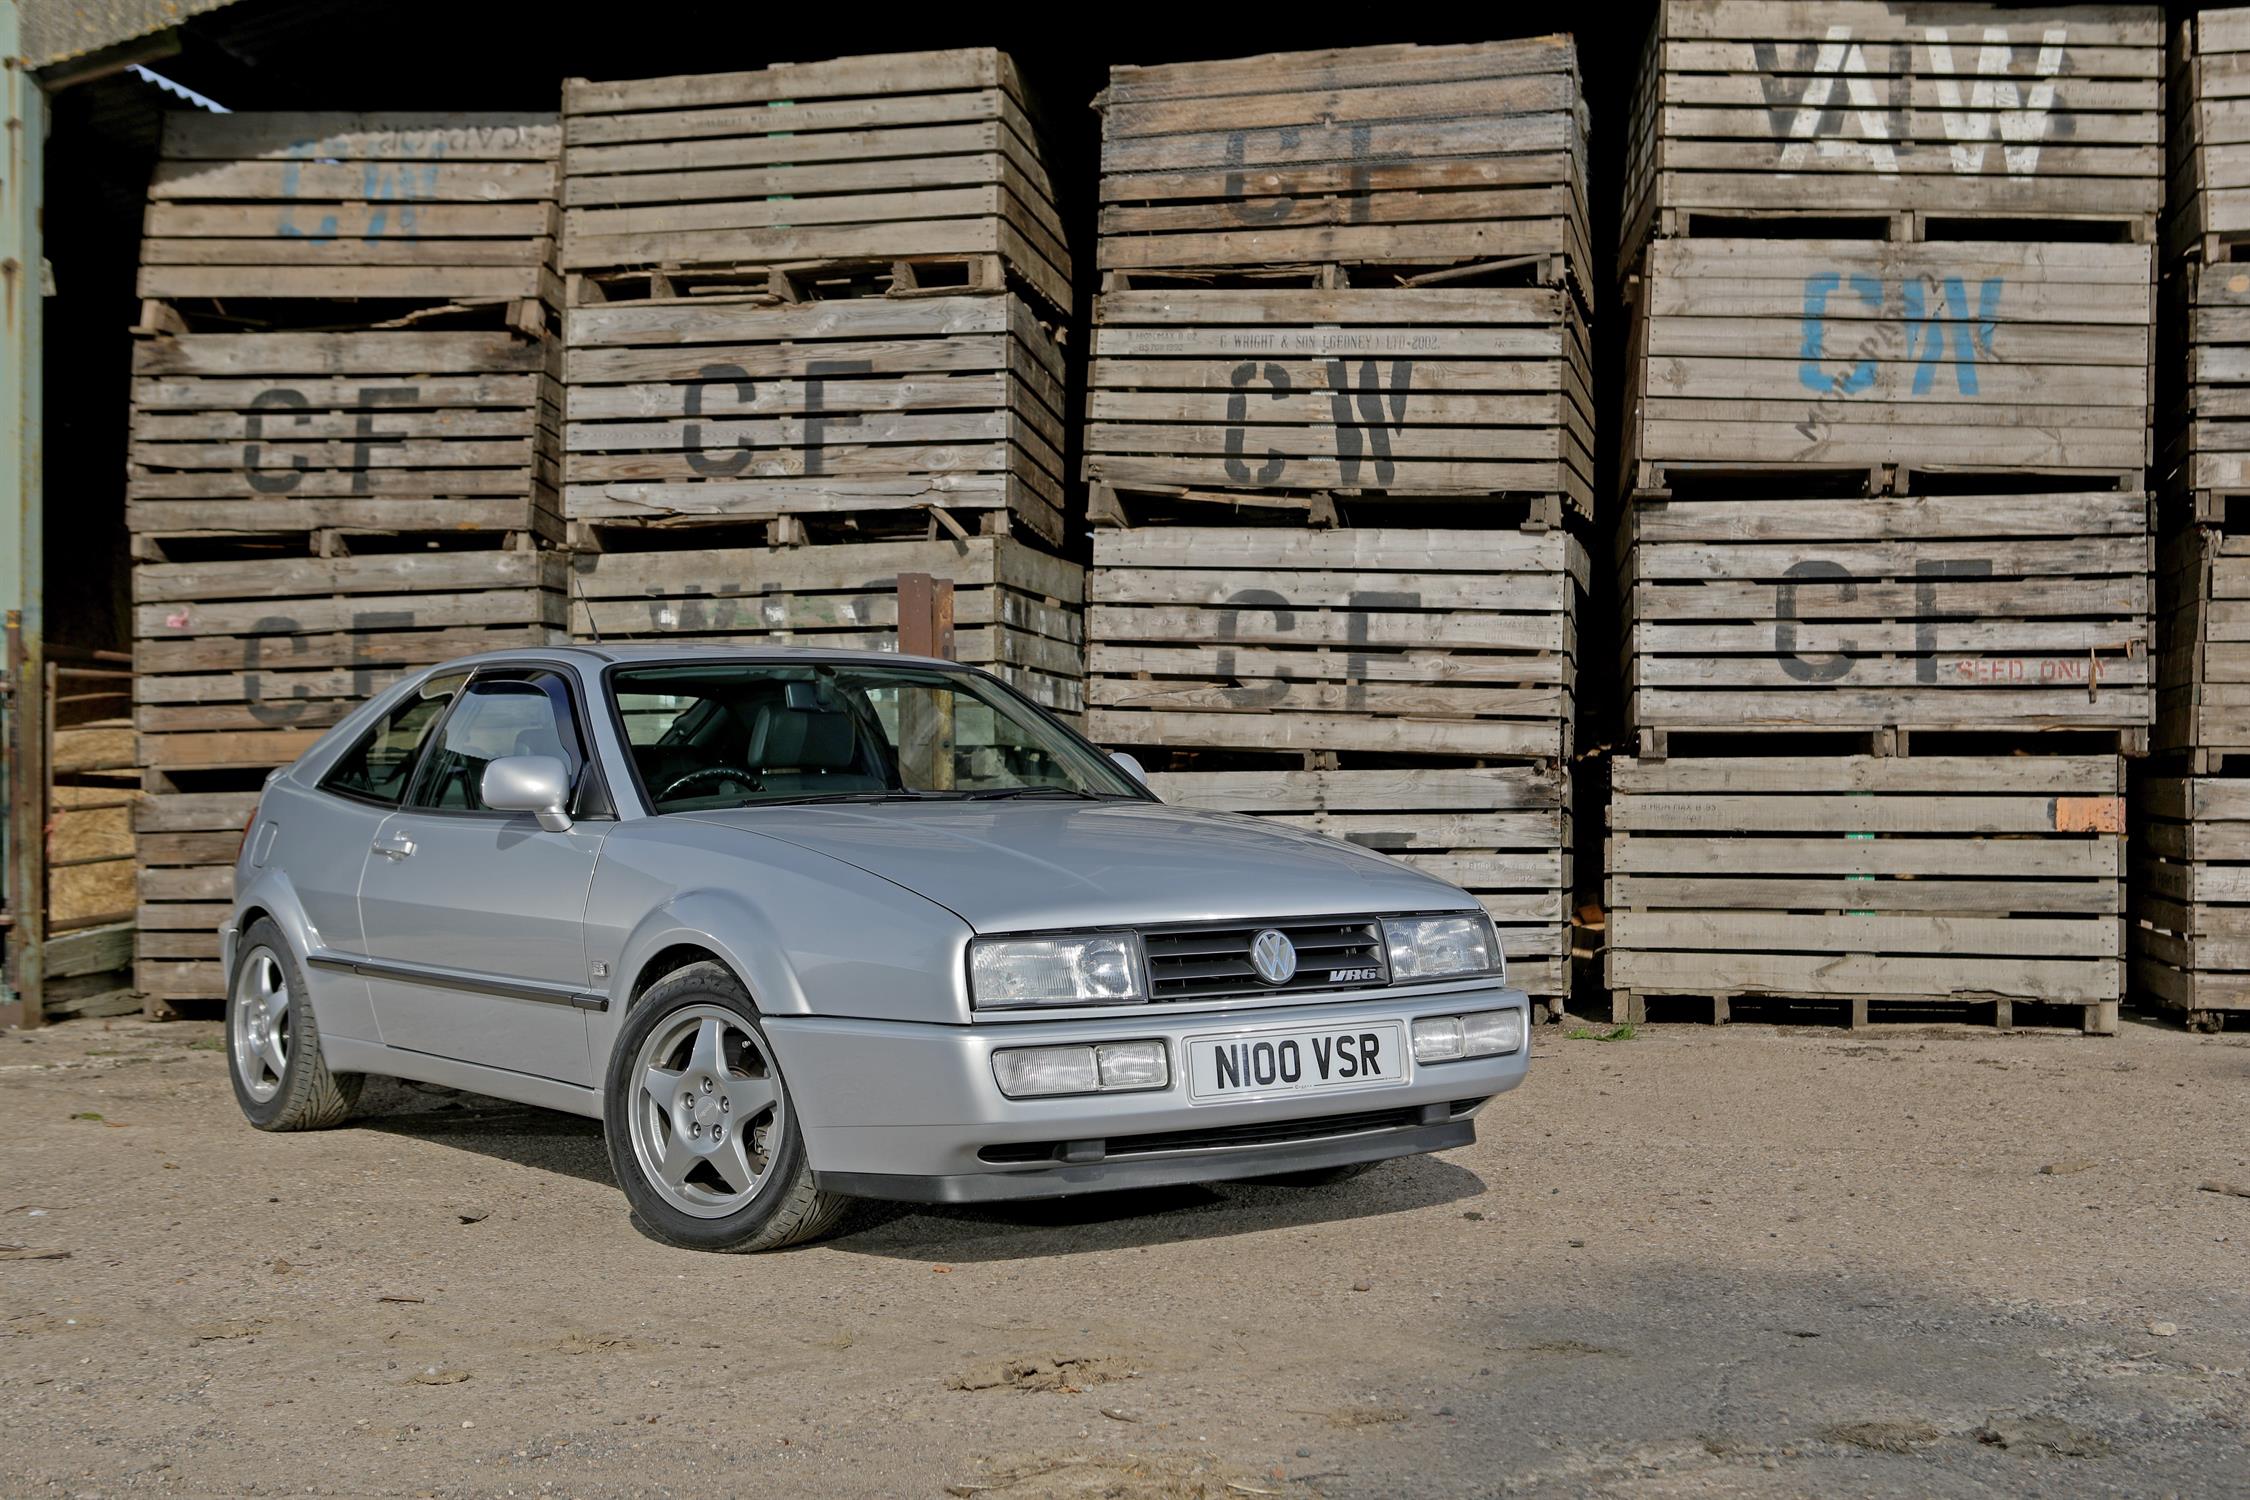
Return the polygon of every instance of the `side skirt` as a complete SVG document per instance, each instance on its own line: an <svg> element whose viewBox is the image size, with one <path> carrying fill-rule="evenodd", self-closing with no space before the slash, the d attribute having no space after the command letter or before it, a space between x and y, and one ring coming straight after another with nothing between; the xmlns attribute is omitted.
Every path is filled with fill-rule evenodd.
<svg viewBox="0 0 2250 1500"><path fill-rule="evenodd" d="M364 1073L430 1083L597 1119L604 1115L600 1090L360 1040L322 1036L322 1049L331 1072Z"/></svg>

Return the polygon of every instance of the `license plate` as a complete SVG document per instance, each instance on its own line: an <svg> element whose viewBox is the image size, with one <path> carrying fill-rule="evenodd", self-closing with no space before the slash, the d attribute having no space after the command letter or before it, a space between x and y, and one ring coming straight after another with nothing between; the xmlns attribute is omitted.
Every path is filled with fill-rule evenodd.
<svg viewBox="0 0 2250 1500"><path fill-rule="evenodd" d="M1189 1038L1190 1096L1197 1100L1228 1099L1322 1091L1361 1089L1405 1082L1404 1032L1395 1021L1348 1026Z"/></svg>

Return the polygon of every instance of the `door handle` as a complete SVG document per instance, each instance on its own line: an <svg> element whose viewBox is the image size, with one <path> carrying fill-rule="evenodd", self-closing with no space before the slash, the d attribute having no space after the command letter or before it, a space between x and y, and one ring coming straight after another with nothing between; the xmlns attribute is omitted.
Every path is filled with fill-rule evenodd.
<svg viewBox="0 0 2250 1500"><path fill-rule="evenodd" d="M400 860L412 855L416 848L415 842L404 833L396 833L375 841L371 846L373 852L394 860Z"/></svg>

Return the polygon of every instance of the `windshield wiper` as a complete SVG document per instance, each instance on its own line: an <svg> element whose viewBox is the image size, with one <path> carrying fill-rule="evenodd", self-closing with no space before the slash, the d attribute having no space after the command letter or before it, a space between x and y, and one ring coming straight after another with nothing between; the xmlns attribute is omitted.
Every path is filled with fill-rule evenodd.
<svg viewBox="0 0 2250 1500"><path fill-rule="evenodd" d="M1047 796L1090 801L1111 800L1095 793L1057 785L1034 785L960 793L961 800L975 801L1002 800Z"/></svg>
<svg viewBox="0 0 2250 1500"><path fill-rule="evenodd" d="M750 800L737 805L746 808L782 805L801 805L817 803L908 801L927 799L928 794L902 789L822 793Z"/></svg>

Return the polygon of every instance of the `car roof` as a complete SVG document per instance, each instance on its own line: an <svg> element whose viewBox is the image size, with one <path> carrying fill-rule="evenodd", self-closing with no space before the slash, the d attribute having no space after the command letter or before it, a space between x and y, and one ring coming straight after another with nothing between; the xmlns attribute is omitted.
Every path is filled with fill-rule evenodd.
<svg viewBox="0 0 2250 1500"><path fill-rule="evenodd" d="M574 643L512 648L454 659L433 670L527 662L552 662L560 658L573 660L590 670L613 664L688 664L734 661L782 663L813 662L911 664L956 667L963 664L938 658L881 651L777 646L712 644L678 645L635 643L601 644Z"/></svg>

